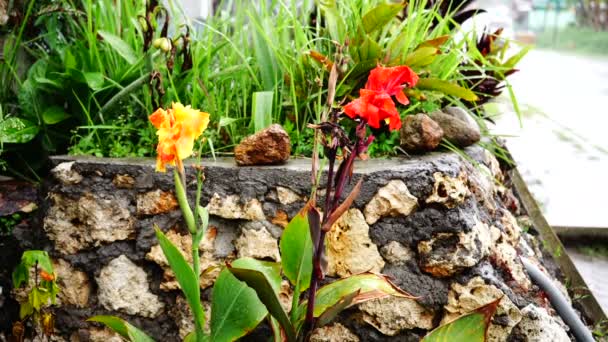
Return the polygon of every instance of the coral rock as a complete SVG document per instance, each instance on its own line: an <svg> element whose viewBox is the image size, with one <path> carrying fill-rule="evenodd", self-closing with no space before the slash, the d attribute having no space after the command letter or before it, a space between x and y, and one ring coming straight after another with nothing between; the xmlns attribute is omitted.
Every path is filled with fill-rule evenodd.
<svg viewBox="0 0 608 342"><path fill-rule="evenodd" d="M110 261L106 266L102 268L99 275L96 280L99 287L98 297L100 304L109 310L114 310L121 311L127 314L153 318L157 317L163 311L164 305L155 294L151 293L148 284L147 276L144 270L136 265L124 255L120 256Z"/></svg>
<svg viewBox="0 0 608 342"><path fill-rule="evenodd" d="M434 313L424 308L413 299L396 297L388 297L379 299L371 300L359 305L359 309L363 312L363 320L374 327L384 335L393 336L406 329L420 328L429 330L433 328Z"/></svg>
<svg viewBox="0 0 608 342"><path fill-rule="evenodd" d="M154 215L169 212L174 210L178 208L178 203L175 197L171 192L167 192L157 189L157 190L137 195L137 215Z"/></svg>
<svg viewBox="0 0 608 342"><path fill-rule="evenodd" d="M522 289L527 290L531 287L531 283L526 273L522 264L519 260L518 254L514 247L507 243L500 243L493 246L492 257L497 266L504 269Z"/></svg>
<svg viewBox="0 0 608 342"><path fill-rule="evenodd" d="M433 174L435 181L432 194L426 200L427 203L439 203L448 208L453 208L464 201L469 193L467 186L467 175L462 171L457 178L453 178L442 173L437 172Z"/></svg>
<svg viewBox="0 0 608 342"><path fill-rule="evenodd" d="M418 202L417 198L410 193L405 183L401 180L391 180L387 185L379 189L375 196L370 201L366 206L364 210L366 220L368 224L373 224L381 218L385 216L397 216L402 215L406 216L416 209Z"/></svg>
<svg viewBox="0 0 608 342"><path fill-rule="evenodd" d="M274 124L244 139L234 150L236 163L240 166L282 164L288 160L291 152L291 145L289 136L285 130L278 124Z"/></svg>
<svg viewBox="0 0 608 342"><path fill-rule="evenodd" d="M67 262L62 259L53 260L53 266L57 276L57 283L60 289L58 296L58 298L62 305L72 305L81 308L86 307L91 293L91 284L89 278L86 273L75 269Z"/></svg>
<svg viewBox="0 0 608 342"><path fill-rule="evenodd" d="M440 143L444 133L441 127L433 120L428 116L424 114L406 116L400 132L400 146L409 152L425 152L434 150Z"/></svg>
<svg viewBox="0 0 608 342"><path fill-rule="evenodd" d="M467 268L473 267L483 258L488 255L492 241L489 227L484 223L477 221L469 233L462 232L458 233L438 233L432 239L419 242L418 249L420 259L421 267L424 271L438 277L448 277Z"/></svg>
<svg viewBox="0 0 608 342"><path fill-rule="evenodd" d="M523 317L520 323L515 327L514 332L524 337L524 340L530 342L543 342L547 341L556 342L569 342L570 340L566 332L556 319L549 315L545 309L530 304L521 311Z"/></svg>
<svg viewBox="0 0 608 342"><path fill-rule="evenodd" d="M459 117L439 111L436 111L428 115L440 126L444 133L443 138L457 146L463 148L474 144L480 140L481 136L477 124L473 125L468 121L462 121Z"/></svg>
<svg viewBox="0 0 608 342"><path fill-rule="evenodd" d="M75 163L74 161L70 162L64 162L59 164L51 170L51 172L55 178L65 185L72 185L77 184L81 182L83 178L77 171L73 170L73 167Z"/></svg>
<svg viewBox="0 0 608 342"><path fill-rule="evenodd" d="M336 222L327 235L327 241L328 275L344 277L367 271L380 272L384 265L384 261L380 255L377 247L371 240L369 236L369 227L365 221L362 213L357 209L350 209Z"/></svg>
<svg viewBox="0 0 608 342"><path fill-rule="evenodd" d="M357 336L340 323L334 323L330 325L315 329L311 335L310 342L359 342L360 340L358 336Z"/></svg>
<svg viewBox="0 0 608 342"><path fill-rule="evenodd" d="M112 182L117 188L130 189L134 187L136 182L134 178L129 175L125 174L118 174L113 178Z"/></svg>
<svg viewBox="0 0 608 342"><path fill-rule="evenodd" d="M51 204L44 221L44 229L55 243L56 250L64 254L72 254L89 247L99 245L104 242L110 242L132 238L134 234L134 220L128 209L129 203L127 198L117 196L115 197L101 198L86 192L77 201L59 194L49 193Z"/></svg>
<svg viewBox="0 0 608 342"><path fill-rule="evenodd" d="M415 256L414 252L409 248L396 241L391 241L380 249L380 253L381 253L385 260L392 264L402 264L414 258Z"/></svg>
<svg viewBox="0 0 608 342"><path fill-rule="evenodd" d="M522 317L521 312L501 290L492 285L487 285L481 277L474 277L466 284L452 283L450 291L448 295L448 304L444 307L445 311L445 315L440 324L444 324L453 320L480 307L496 300L502 297L494 318L500 317L500 324L495 323L491 323L488 332L488 342L497 342L506 341L512 330L520 321Z"/></svg>
<svg viewBox="0 0 608 342"><path fill-rule="evenodd" d="M304 201L306 199L289 189L284 187L278 186L276 188L278 200L280 204L287 205L300 201Z"/></svg>
<svg viewBox="0 0 608 342"><path fill-rule="evenodd" d="M244 229L239 237L235 242L235 246L238 251L238 257L249 257L261 259L269 258L275 261L281 261L277 240L270 234L266 228L262 227L260 230L248 229Z"/></svg>
<svg viewBox="0 0 608 342"><path fill-rule="evenodd" d="M219 216L228 219L262 220L265 220L265 216L260 202L256 199L252 199L245 203L241 203L240 197L237 195L229 195L224 198L221 197L215 192L209 203L209 214Z"/></svg>

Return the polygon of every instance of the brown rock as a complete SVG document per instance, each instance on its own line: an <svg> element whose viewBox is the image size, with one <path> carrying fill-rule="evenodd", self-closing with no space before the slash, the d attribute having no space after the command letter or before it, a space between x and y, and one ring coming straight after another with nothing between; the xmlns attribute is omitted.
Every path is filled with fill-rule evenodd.
<svg viewBox="0 0 608 342"><path fill-rule="evenodd" d="M73 305L80 308L84 308L88 303L91 291L91 286L89 278L86 273L75 269L67 262L62 259L57 259L53 261L53 266L57 276L57 283L60 289L58 296L62 305Z"/></svg>
<svg viewBox="0 0 608 342"><path fill-rule="evenodd" d="M481 137L478 127L474 127L468 122L462 120L456 116L439 111L436 111L428 115L442 128L444 133L443 137L455 145L462 148L472 145L479 141Z"/></svg>
<svg viewBox="0 0 608 342"><path fill-rule="evenodd" d="M271 259L277 261L281 261L277 240L269 233L267 229L264 227L258 230L250 229L244 229L239 237L235 242L235 246L238 251L238 258L249 257L263 259Z"/></svg>
<svg viewBox="0 0 608 342"><path fill-rule="evenodd" d="M464 201L469 194L469 190L466 185L467 181L467 175L463 172L460 173L457 178L453 178L440 172L436 172L433 174L435 181L432 194L426 200L427 203L439 203L448 208L453 208Z"/></svg>
<svg viewBox="0 0 608 342"><path fill-rule="evenodd" d="M174 210L178 208L178 204L177 200L174 195L170 192L161 191L160 189L141 194L138 194L137 199L137 215L154 215L168 212Z"/></svg>
<svg viewBox="0 0 608 342"><path fill-rule="evenodd" d="M393 336L406 329L420 328L429 330L433 328L434 312L428 310L416 302L416 299L393 297L386 297L365 302L359 305L359 309L363 312L363 321L371 325L385 335Z"/></svg>
<svg viewBox="0 0 608 342"><path fill-rule="evenodd" d="M440 143L444 133L441 127L427 115L423 114L409 115L404 120L400 135L401 138L400 143L405 150L409 152L425 152L434 150Z"/></svg>
<svg viewBox="0 0 608 342"><path fill-rule="evenodd" d="M310 342L358 342L360 341L359 337L354 334L344 326L339 323L333 323L333 324L318 328L314 330L310 338Z"/></svg>
<svg viewBox="0 0 608 342"><path fill-rule="evenodd" d="M113 178L112 183L118 188L130 189L133 188L136 182L134 178L126 174L118 174Z"/></svg>
<svg viewBox="0 0 608 342"><path fill-rule="evenodd" d="M245 138L235 149L235 158L237 165L241 166L256 165L264 165L281 164L288 160L291 152L291 146L289 136L285 130L279 124L274 124L269 127Z"/></svg>

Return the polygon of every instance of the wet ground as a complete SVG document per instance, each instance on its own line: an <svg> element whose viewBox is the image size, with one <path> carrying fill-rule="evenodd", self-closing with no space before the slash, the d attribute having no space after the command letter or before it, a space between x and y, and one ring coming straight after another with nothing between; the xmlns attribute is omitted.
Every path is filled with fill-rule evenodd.
<svg viewBox="0 0 608 342"><path fill-rule="evenodd" d="M551 226L604 227L608 230L608 119L608 57L590 57L551 51L534 50L524 59L519 67L521 71L512 77L511 81L521 112L521 122L513 112L508 96L503 96L499 102L490 106L489 113L502 113L493 132L506 138L508 147L530 189L543 209L545 215ZM608 291L605 286L608 276L608 255L592 255L569 247L568 252L606 313L608 310Z"/></svg>

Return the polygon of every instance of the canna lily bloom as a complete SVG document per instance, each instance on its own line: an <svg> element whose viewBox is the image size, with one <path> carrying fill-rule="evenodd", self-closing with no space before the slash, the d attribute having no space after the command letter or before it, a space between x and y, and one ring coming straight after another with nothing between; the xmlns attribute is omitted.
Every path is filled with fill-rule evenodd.
<svg viewBox="0 0 608 342"><path fill-rule="evenodd" d="M344 106L344 113L351 118L354 119L358 117L367 122L370 127L378 129L383 121L388 124L390 130L396 130L401 128L401 122L399 114L391 97L388 93L375 91L366 89L360 89L360 97Z"/></svg>
<svg viewBox="0 0 608 342"><path fill-rule="evenodd" d="M404 84L408 87L413 87L417 84L419 77L414 71L407 66L383 67L378 66L370 72L365 88L371 90L385 92L391 96L395 96L398 102L404 105L409 104L409 100L403 91Z"/></svg>
<svg viewBox="0 0 608 342"><path fill-rule="evenodd" d="M40 271L40 276L43 280L48 281L53 281L55 278L56 277L52 274L48 273L43 270Z"/></svg>
<svg viewBox="0 0 608 342"><path fill-rule="evenodd" d="M180 166L182 160L192 155L195 140L199 137L207 127L209 122L209 114L178 103L172 103L172 108L165 110L161 108L157 109L149 118L151 122L157 129L157 134L159 141L157 148L157 159L156 170L162 172L166 172L166 165Z"/></svg>

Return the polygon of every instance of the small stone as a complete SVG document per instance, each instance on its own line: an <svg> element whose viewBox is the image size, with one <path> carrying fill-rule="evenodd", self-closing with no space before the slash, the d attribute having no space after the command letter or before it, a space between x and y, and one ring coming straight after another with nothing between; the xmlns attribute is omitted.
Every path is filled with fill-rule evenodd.
<svg viewBox="0 0 608 342"><path fill-rule="evenodd" d="M386 297L365 302L359 305L359 310L363 311L363 320L374 327L384 335L393 336L404 330L408 329L419 328L429 330L433 328L434 313L426 309L418 303L414 299L397 297Z"/></svg>
<svg viewBox="0 0 608 342"><path fill-rule="evenodd" d="M288 133L278 124L273 124L271 126L243 139L240 144L235 147L235 160L238 166L263 165L282 164L288 160L291 152L291 145Z"/></svg>
<svg viewBox="0 0 608 342"><path fill-rule="evenodd" d="M277 240L269 233L267 229L264 227L258 230L250 229L243 229L241 234L235 242L235 246L238 251L238 258L249 257L260 259L271 259L277 262L281 260Z"/></svg>
<svg viewBox="0 0 608 342"><path fill-rule="evenodd" d="M75 269L66 261L62 259L53 259L53 266L54 270L57 275L57 283L60 289L58 296L61 305L72 305L79 308L83 308L87 306L91 291L91 286L89 278L86 273Z"/></svg>
<svg viewBox="0 0 608 342"><path fill-rule="evenodd" d="M296 193L290 189L284 187L278 186L276 188L278 200L280 204L287 205L300 201L305 201L305 198Z"/></svg>
<svg viewBox="0 0 608 342"><path fill-rule="evenodd" d="M485 224L477 220L476 224L472 228L470 232L466 233L462 232L456 233L438 233L432 239L419 242L418 247L419 256L421 267L424 271L431 274L436 277L446 277L451 276L467 268L475 266L478 262L489 254L490 248L492 241L489 227Z"/></svg>
<svg viewBox="0 0 608 342"><path fill-rule="evenodd" d="M72 185L77 184L81 182L83 178L79 173L72 169L75 163L74 161L70 162L63 162L59 164L50 171L56 179L65 185Z"/></svg>
<svg viewBox="0 0 608 342"><path fill-rule="evenodd" d="M481 277L474 277L466 284L452 283L450 291L448 295L448 304L444 307L445 315L440 324L444 324L451 321L480 307L502 298L499 303L497 311L489 328L487 337L489 342L499 342L506 341L512 330L520 321L522 316L519 310L504 293L493 285L487 285ZM500 317L500 323L495 321Z"/></svg>
<svg viewBox="0 0 608 342"><path fill-rule="evenodd" d="M327 275L332 276L347 277L354 274L370 271L379 273L383 268L385 263L378 251L377 247L371 240L369 236L369 227L365 221L362 213L357 209L350 209L336 222L327 235L327 254L328 266Z"/></svg>
<svg viewBox="0 0 608 342"><path fill-rule="evenodd" d="M467 175L463 172L460 173L457 178L453 178L440 172L436 172L433 174L435 181L432 194L426 199L426 203L439 203L448 208L455 208L458 204L463 203L469 193L467 186Z"/></svg>
<svg viewBox="0 0 608 342"><path fill-rule="evenodd" d="M469 128L474 131L479 135L481 135L479 124L477 122L473 117L473 115L466 110L460 107L446 107L441 111L444 113L452 116L466 123Z"/></svg>
<svg viewBox="0 0 608 342"><path fill-rule="evenodd" d="M229 195L223 198L216 193L215 192L210 201L208 206L209 214L219 216L228 219L260 220L265 220L265 216L260 202L255 198L250 200L246 203L242 204L238 195Z"/></svg>
<svg viewBox="0 0 608 342"><path fill-rule="evenodd" d="M99 303L107 309L121 311L127 314L153 318L157 317L163 311L164 305L159 299L158 296L150 292L147 276L144 270L136 265L124 255L120 256L110 261L106 266L102 268L99 275L96 280L99 288L98 295Z"/></svg>
<svg viewBox="0 0 608 342"><path fill-rule="evenodd" d="M493 246L492 258L497 265L505 270L522 289L527 290L531 287L531 283L519 259L518 253L512 245L508 243L499 243Z"/></svg>
<svg viewBox="0 0 608 342"><path fill-rule="evenodd" d="M556 319L549 315L545 309L530 304L520 311L523 316L520 323L514 329L518 334L525 337L525 341L532 342L544 342L548 341L555 342L569 342L570 340L567 333L558 322Z"/></svg>
<svg viewBox="0 0 608 342"><path fill-rule="evenodd" d="M458 147L463 148L474 144L479 141L481 137L480 135L478 126L472 126L467 122L460 119L452 115L440 111L436 111L428 115L442 128L444 134L443 138L446 139Z"/></svg>
<svg viewBox="0 0 608 342"><path fill-rule="evenodd" d="M442 128L433 120L425 114L407 115L400 130L400 144L406 151L415 153L432 151L439 145L444 134Z"/></svg>
<svg viewBox="0 0 608 342"><path fill-rule="evenodd" d="M80 250L110 242L129 239L133 238L135 233L134 226L134 220L129 210L129 200L123 196L109 196L104 198L88 193L83 194L79 199L75 200L57 193L49 193L50 205L44 220L44 228L50 239L54 241L56 250L63 254L74 254Z"/></svg>
<svg viewBox="0 0 608 342"><path fill-rule="evenodd" d="M358 336L357 336L340 323L334 323L330 325L315 329L311 335L310 342L359 342L360 340Z"/></svg>
<svg viewBox="0 0 608 342"><path fill-rule="evenodd" d="M141 194L138 194L137 199L137 215L155 215L172 211L178 208L178 204L177 200L174 195L170 192L161 191L160 188L156 190Z"/></svg>
<svg viewBox="0 0 608 342"><path fill-rule="evenodd" d="M128 189L132 189L135 185L136 182L134 178L129 175L125 174L116 174L112 181L115 187L119 188Z"/></svg>
<svg viewBox="0 0 608 342"><path fill-rule="evenodd" d="M409 248L396 241L391 241L380 249L380 253L381 253L385 260L392 264L403 264L408 261L415 257L414 252Z"/></svg>
<svg viewBox="0 0 608 342"><path fill-rule="evenodd" d="M395 217L401 215L406 216L416 209L418 202L417 198L410 193L405 183L401 180L390 180L388 184L378 190L376 194L365 207L364 211L367 224L373 224L381 218L385 216L390 216Z"/></svg>

